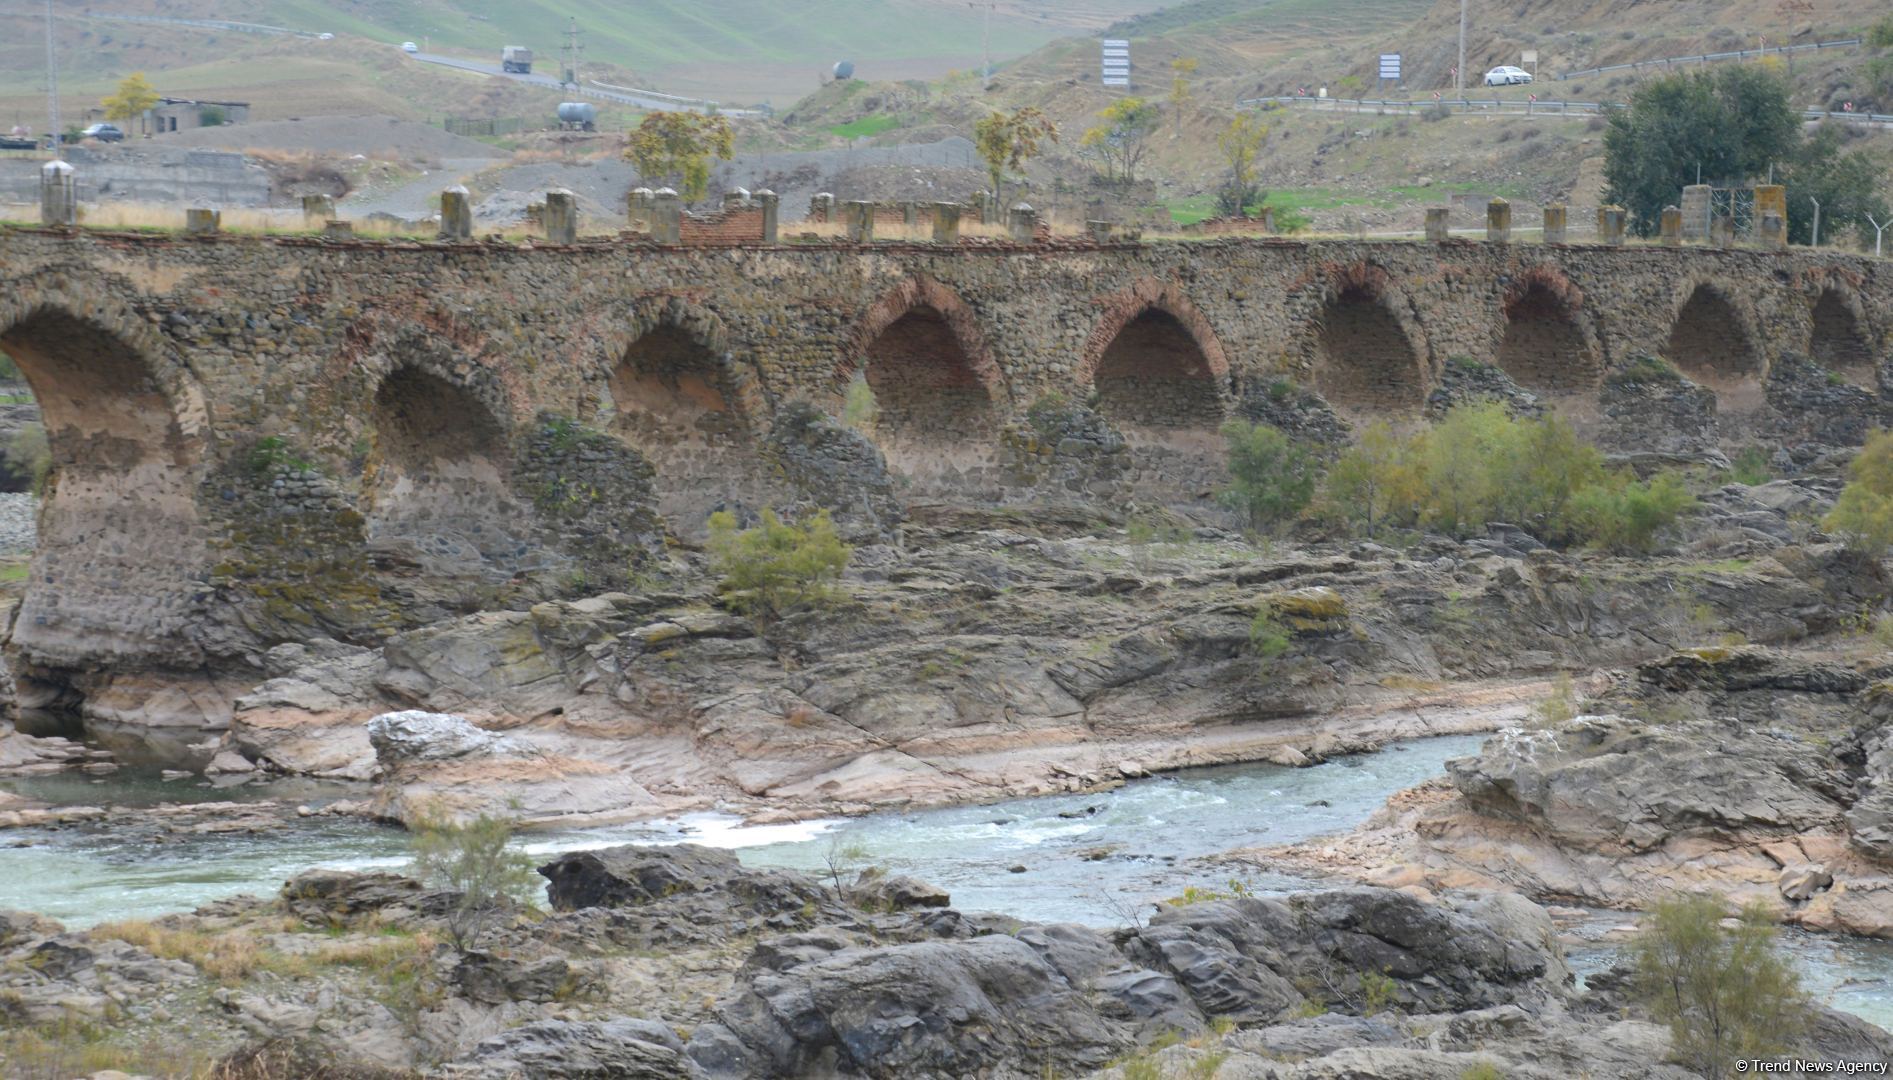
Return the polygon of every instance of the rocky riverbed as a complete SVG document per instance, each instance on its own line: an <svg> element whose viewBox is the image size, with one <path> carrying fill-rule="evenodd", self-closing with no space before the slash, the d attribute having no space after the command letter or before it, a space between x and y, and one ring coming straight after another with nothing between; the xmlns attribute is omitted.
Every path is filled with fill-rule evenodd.
<svg viewBox="0 0 1893 1080"><path fill-rule="evenodd" d="M1400 890L1359 887L1270 899L1205 895L1171 903L1147 922L1110 932L955 910L947 893L914 879L871 874L829 883L789 871L746 869L727 853L689 846L577 851L544 864L551 914L505 913L466 949L449 944L456 898L394 875L311 872L292 877L274 898L234 898L183 916L70 932L36 915L0 913L0 995L13 1025L5 1043L10 1075L67 1075L82 1051L93 1062L132 1052L159 1064L274 1061L281 1076L348 1067L350 1076L521 1077L716 1078L833 1075L929 1079L1191 1075L1273 1078L1460 1078L1479 1068L1508 1077L1695 1077L1666 1063L1670 1035L1623 994L1621 973L1599 974L1577 989L1544 909L1503 891L1428 902ZM1799 1054L1823 1061L1887 1060L1893 1039L1857 1019L1815 1007ZM77 1016L92 1018L84 1046L33 1036Z"/></svg>
<svg viewBox="0 0 1893 1080"><path fill-rule="evenodd" d="M717 807L763 819L1095 789L1156 770L1243 760L1311 761L1413 735L1492 730L1520 721L1558 672L1627 668L1684 647L1731 639L1798 647L1850 635L1885 585L1879 575L1809 529L1835 486L1819 479L1714 490L1682 543L1651 559L1551 551L1504 525L1468 542L1431 538L1399 550L1370 543L1254 546L1215 528L1177 529L1171 542L1134 543L1107 523L1042 514L922 510L882 542L859 544L836 604L764 624L728 610L697 555L680 553L667 587L460 616L391 636L378 648L320 640L279 646L258 658L257 681L181 764L379 782L375 813L403 819L425 801L468 811L513 807L532 824L568 826ZM371 741L368 720L398 710L462 716L466 729L422 753L416 740ZM125 730L154 730L178 695L134 695L135 679L87 705ZM1286 654L1259 658L1249 632L1263 611L1286 629Z"/></svg>

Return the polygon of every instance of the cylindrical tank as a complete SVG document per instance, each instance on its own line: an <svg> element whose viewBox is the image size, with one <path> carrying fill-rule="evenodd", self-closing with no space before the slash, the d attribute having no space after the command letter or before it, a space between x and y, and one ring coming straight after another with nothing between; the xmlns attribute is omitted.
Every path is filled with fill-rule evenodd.
<svg viewBox="0 0 1893 1080"><path fill-rule="evenodd" d="M559 121L563 124L583 125L589 128L595 122L596 110L593 104L582 102L563 102L558 107L557 114Z"/></svg>

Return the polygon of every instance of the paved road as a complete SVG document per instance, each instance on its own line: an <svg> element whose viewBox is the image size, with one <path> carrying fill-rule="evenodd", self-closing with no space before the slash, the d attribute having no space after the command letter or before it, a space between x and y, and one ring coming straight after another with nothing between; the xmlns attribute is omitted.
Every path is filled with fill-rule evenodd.
<svg viewBox="0 0 1893 1080"><path fill-rule="evenodd" d="M679 98L654 92L643 92L629 88L606 89L588 85L576 91L581 96L633 105L650 111L681 112L700 111L711 102ZM429 53L407 54L417 61L508 78L529 85L569 92L560 80L543 74L524 74L505 72L500 65ZM718 107L718 113L735 117L756 115L756 110Z"/></svg>

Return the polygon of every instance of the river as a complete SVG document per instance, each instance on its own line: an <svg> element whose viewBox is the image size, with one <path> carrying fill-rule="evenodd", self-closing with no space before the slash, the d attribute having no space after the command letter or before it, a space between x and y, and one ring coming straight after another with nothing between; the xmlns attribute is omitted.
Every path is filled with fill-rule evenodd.
<svg viewBox="0 0 1893 1080"><path fill-rule="evenodd" d="M1234 848L1284 843L1347 831L1362 822L1394 792L1442 773L1445 760L1475 752L1483 736L1451 736L1402 742L1301 770L1261 764L1195 769L1134 781L1112 791L779 825L745 826L734 817L706 813L662 822L530 835L525 847L536 855L623 843L693 842L734 850L745 863L826 874L831 860L849 868L873 864L944 886L959 909L1003 912L1030 921L1115 925L1190 886L1227 891L1232 877L1259 894L1312 887L1304 878L1232 869L1209 858ZM312 866L399 869L406 861L406 835L395 829L347 819L312 818L272 833L194 836L156 845L88 827L10 830L0 851L0 907L35 910L77 926L184 910L237 893L272 894L292 873ZM1782 937L1817 998L1893 1028L1893 944L1787 931ZM0 788L59 803L120 803L273 797L316 803L344 793L297 781L214 789L193 778L164 782L148 772L129 770L104 779L72 774L0 781ZM1614 946L1580 942L1571 953L1580 972L1609 964ZM1573 930L1582 939L1632 920L1627 914L1601 913Z"/></svg>

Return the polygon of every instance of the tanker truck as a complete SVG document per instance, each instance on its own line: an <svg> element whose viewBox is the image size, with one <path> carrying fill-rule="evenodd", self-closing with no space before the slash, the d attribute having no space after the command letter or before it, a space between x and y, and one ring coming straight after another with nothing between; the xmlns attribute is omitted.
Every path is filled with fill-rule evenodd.
<svg viewBox="0 0 1893 1080"><path fill-rule="evenodd" d="M557 113L561 130L580 130L588 132L595 131L596 109L592 104L584 102L563 102L558 107Z"/></svg>
<svg viewBox="0 0 1893 1080"><path fill-rule="evenodd" d="M504 73L531 74L532 52L529 48L518 46L505 46L502 52L502 68Z"/></svg>

